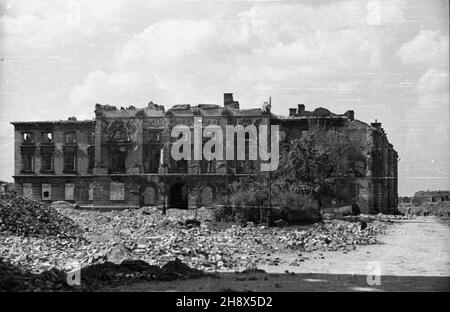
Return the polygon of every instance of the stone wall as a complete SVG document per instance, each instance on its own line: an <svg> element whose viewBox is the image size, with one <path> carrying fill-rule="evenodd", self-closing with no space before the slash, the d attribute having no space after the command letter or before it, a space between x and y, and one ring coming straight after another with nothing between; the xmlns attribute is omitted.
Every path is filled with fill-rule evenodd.
<svg viewBox="0 0 450 312"><path fill-rule="evenodd" d="M189 188L190 193L199 182L205 189L195 196L189 193L190 206L226 204L228 186L239 172L239 162L235 160L214 160L212 172L205 172L205 160L188 160L186 168L181 173L177 168L177 162L170 158L171 145L177 138L171 138L171 128L180 123L189 126L193 132L194 119L201 120L202 128L212 124L220 126L224 137L223 148L224 158L227 144L226 125L257 125L270 123L280 125L281 143L289 145L290 140L302 137L312 125L319 123L330 129L345 129L350 135L361 138L365 143L365 148L361 155L351 161L357 161L360 174L341 182L336 186L339 196L337 200L343 203L357 202L363 212L373 213L393 211L397 204L397 154L389 142L380 123L367 124L355 119L352 111L339 115L322 108L309 112L302 104L287 118L271 115L259 109L240 110L236 108L205 104L194 107L187 105L176 105L166 113L162 106L151 103L141 110L133 107L119 109L108 105L96 105L95 121L14 122L15 129L15 175L16 189L19 194L26 194L38 200L66 200L78 203L83 206L108 207L137 207L147 204L161 205L168 202L170 187L177 183L181 183ZM64 172L65 135L69 132L76 132L76 172ZM41 156L46 147L53 150L53 171L41 172ZM33 153L34 167L32 171L22 172L23 153ZM117 152L122 152L126 155L123 171L116 172ZM53 144L49 147L42 143L42 132L53 132ZM23 144L23 132L32 132L34 144ZM88 150L91 146L95 151L95 167L90 167ZM151 171L146 163L149 149L153 152L154 159ZM49 188L47 198L43 198L43 185ZM259 158L251 163L258 169L261 162ZM152 138L154 131L158 132L157 139ZM162 166L159 156L163 156Z"/></svg>

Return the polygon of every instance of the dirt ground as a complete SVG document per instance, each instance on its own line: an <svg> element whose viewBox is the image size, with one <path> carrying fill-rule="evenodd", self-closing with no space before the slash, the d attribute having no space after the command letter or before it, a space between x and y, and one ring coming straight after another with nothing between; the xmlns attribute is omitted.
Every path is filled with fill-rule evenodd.
<svg viewBox="0 0 450 312"><path fill-rule="evenodd" d="M437 218L431 217L420 217L410 220L398 220L380 239L384 244L378 245L359 246L356 250L348 252L337 251L321 252L313 252L302 255L304 265L295 267L283 266L264 266L257 269L264 269L267 273L246 273L221 272L210 276L192 280L179 280L171 282L150 282L138 283L111 288L103 288L102 291L450 291L450 229L448 222L443 222ZM294 254L275 255L273 256L294 258L300 256Z"/></svg>

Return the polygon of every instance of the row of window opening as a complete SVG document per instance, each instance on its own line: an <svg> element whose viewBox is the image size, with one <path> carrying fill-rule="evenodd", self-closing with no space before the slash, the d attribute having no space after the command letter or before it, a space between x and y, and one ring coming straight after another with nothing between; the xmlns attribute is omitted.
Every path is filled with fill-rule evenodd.
<svg viewBox="0 0 450 312"><path fill-rule="evenodd" d="M22 186L23 196L32 199L40 198L42 200L54 200L52 192L53 191L52 184L48 183L42 183L40 189L40 193L37 197L33 192L33 187L32 183L23 183ZM123 183L112 182L109 186L109 199L112 201L119 201L124 200L125 188L125 184ZM72 183L65 183L64 186L64 200L69 201L75 201L75 194L79 194L82 190L76 191L77 186ZM89 183L88 187L85 191L87 192L87 199L92 202L94 195L94 183Z"/></svg>
<svg viewBox="0 0 450 312"><path fill-rule="evenodd" d="M53 132L41 132L41 142L44 144L52 144L54 143L54 139ZM64 143L67 144L77 144L77 136L76 132L68 132L64 134ZM22 135L22 139L24 144L34 144L35 142L35 133L31 132L23 132ZM94 143L95 135L95 133L92 133L89 138L89 142L92 144Z"/></svg>

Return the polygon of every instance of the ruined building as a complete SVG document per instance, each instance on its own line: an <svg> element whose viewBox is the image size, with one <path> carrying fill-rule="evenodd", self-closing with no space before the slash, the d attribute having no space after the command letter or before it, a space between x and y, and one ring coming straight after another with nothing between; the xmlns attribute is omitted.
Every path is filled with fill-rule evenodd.
<svg viewBox="0 0 450 312"><path fill-rule="evenodd" d="M411 202L414 204L418 204L426 202L439 202L450 201L450 191L446 190L434 190L432 191L428 190L426 191L421 191L415 192L414 196L412 198Z"/></svg>
<svg viewBox="0 0 450 312"><path fill-rule="evenodd" d="M15 186L18 193L30 198L49 202L61 200L78 203L82 207L105 208L109 207L134 208L142 206L166 204L170 208L187 208L193 205L215 206L228 203L228 184L246 171L239 160L174 160L170 154L170 147L177 138L171 138L171 130L175 125L184 124L192 128L195 120L204 127L208 126L278 124L281 132L281 144L288 144L289 140L301 137L314 122L320 121L333 128L347 130L354 135L364 138L365 152L354 155L349 154L348 164L351 175L335 183L339 199L326 204L341 204L356 201L363 212L374 213L381 212L388 213L393 211L397 205L397 155L379 122L369 124L356 120L352 110L341 115L335 114L323 108L307 111L304 104L289 110L289 116L275 116L266 109L240 109L238 101L233 100L232 94L225 94L223 105L201 104L197 106L177 105L166 111L164 107L150 102L146 108L117 108L113 106L97 104L95 108L95 120L79 121L74 117L64 121L35 121L13 122L15 130ZM258 169L260 159L248 162ZM202 185L201 189L194 191L194 185Z"/></svg>

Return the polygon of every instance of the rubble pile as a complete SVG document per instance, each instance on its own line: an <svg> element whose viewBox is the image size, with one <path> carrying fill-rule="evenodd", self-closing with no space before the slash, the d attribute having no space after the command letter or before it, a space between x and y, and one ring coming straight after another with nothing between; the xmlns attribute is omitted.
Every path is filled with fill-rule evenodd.
<svg viewBox="0 0 450 312"><path fill-rule="evenodd" d="M194 275L198 275L202 272L198 270L190 267L177 258L175 260L167 262L161 269L162 273L170 274L174 274L179 276Z"/></svg>
<svg viewBox="0 0 450 312"><path fill-rule="evenodd" d="M167 210L167 217L172 220L183 221L194 219L204 222L213 220L214 219L213 214L213 209L205 208L206 207L201 207L201 208L185 211L187 210L171 209Z"/></svg>
<svg viewBox="0 0 450 312"><path fill-rule="evenodd" d="M66 274L60 270L53 268L50 270L42 272L38 274L34 274L25 270L23 270L7 262L0 258L0 291L42 291L55 290L59 291L66 290L68 291L73 289L66 283Z"/></svg>
<svg viewBox="0 0 450 312"><path fill-rule="evenodd" d="M369 227L368 223L364 223L365 227L361 227L361 223L353 222L334 221L334 222L314 224L311 228L306 231L291 231L280 237L281 242L287 245L288 247L298 251L311 251L318 250L323 251L327 250L334 251L344 249L349 246L377 244L380 243L376 236L384 231L384 226L379 223L372 223Z"/></svg>
<svg viewBox="0 0 450 312"><path fill-rule="evenodd" d="M399 205L399 211L405 215L422 216L431 216L431 215L439 217L450 217L450 201L445 201L443 202L426 202L415 204L403 203ZM409 209L409 213L407 212Z"/></svg>
<svg viewBox="0 0 450 312"><path fill-rule="evenodd" d="M22 196L17 196L7 200L0 201L0 232L4 232L18 235L27 236L46 237L51 236L63 238L68 238L77 237L80 233L79 228L75 222L69 218L63 216L55 209L41 202L28 199Z"/></svg>
<svg viewBox="0 0 450 312"><path fill-rule="evenodd" d="M97 242L91 242L80 239L75 239L51 237L44 238L40 237L27 237L0 233L0 257L8 261L19 268L27 270L33 273L38 273L56 267L63 270L68 271L72 268L74 261L81 264L88 263L84 260L103 246Z"/></svg>
<svg viewBox="0 0 450 312"><path fill-rule="evenodd" d="M70 291L77 290L81 291L94 290L105 284L121 284L138 280L145 281L156 280L165 281L174 280L180 278L196 278L206 275L200 271L191 268L177 259L173 261L166 263L163 267L153 266L143 261L137 260L126 260L119 264L108 262L98 263L83 267L80 271L80 285L75 285L69 286L67 282L67 273L54 267L38 274L29 272L19 268L7 262L0 258L0 291Z"/></svg>
<svg viewBox="0 0 450 312"><path fill-rule="evenodd" d="M196 212L192 211L168 210L168 215L162 215L158 209L149 207L135 210L118 210L106 211L84 210L69 208L50 208L38 202L27 200L20 196L2 205L1 216L2 231L0 231L0 257L22 270L37 274L55 268L66 273L78 265L84 268L97 265L96 269L115 267L124 263L134 270L151 267L154 275L156 268L162 268L163 273L172 274L177 270L182 271L188 268L201 271L234 271L273 263L272 255L276 254L347 249L353 249L356 245L377 244L376 236L384 231L391 218L383 216L369 217L363 215L346 219L330 219L323 222L305 226L268 227L249 223L243 225L229 224L219 228L214 222L209 222L211 214L209 209L200 209ZM168 262L176 268L165 266ZM179 262L170 261L181 261L186 267L181 266ZM139 273L128 273L139 277ZM284 263L282 258L277 263Z"/></svg>
<svg viewBox="0 0 450 312"><path fill-rule="evenodd" d="M143 281L149 281L153 280L164 281L174 280L180 278L196 278L206 275L202 272L194 269L183 263L178 259L176 259L167 263L161 267L148 264L147 262L140 260L125 260L118 264L110 262L97 263L81 268L81 284L89 288L95 288L102 284L108 284L128 282L140 280Z"/></svg>
<svg viewBox="0 0 450 312"><path fill-rule="evenodd" d="M405 220L410 219L406 216L401 214L387 215L381 213L374 215L365 214L361 214L356 216L348 215L343 215L338 213L332 212L323 212L323 218L327 220L337 220L335 219L342 220L352 222L372 222L376 221L389 222L396 220Z"/></svg>
<svg viewBox="0 0 450 312"><path fill-rule="evenodd" d="M252 267L256 265L271 263L268 254L276 253L321 250L335 250L352 248L357 245L378 243L376 235L384 231L385 222L372 220L363 229L360 222L341 220L329 220L309 226L298 227L272 227L260 226L249 223L244 226L232 225L224 229L216 229L201 221L200 225L188 222L192 217L192 211L171 211L166 217L156 209L147 209L116 211L94 211L71 209L60 209L60 213L78 223L85 230L78 239L50 237L46 238L0 235L0 256L20 267L37 273L54 267L67 271L72 268L71 264L77 262L82 266L107 262L118 264L125 260L133 259L145 261L150 265L162 266L167 262L179 259L190 267L203 271L230 270Z"/></svg>

